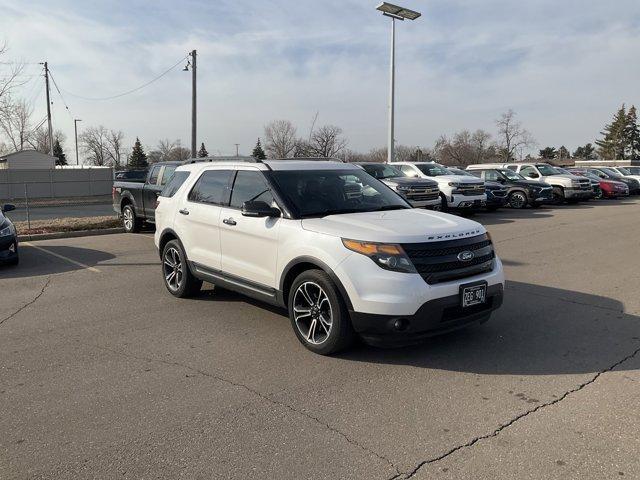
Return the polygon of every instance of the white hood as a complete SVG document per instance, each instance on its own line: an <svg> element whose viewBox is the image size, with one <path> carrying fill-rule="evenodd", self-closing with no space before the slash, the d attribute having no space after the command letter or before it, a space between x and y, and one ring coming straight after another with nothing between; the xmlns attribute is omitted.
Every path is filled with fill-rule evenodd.
<svg viewBox="0 0 640 480"><path fill-rule="evenodd" d="M476 236L486 232L485 228L477 222L448 214L419 209L404 209L400 210L332 215L322 218L302 219L302 227L307 230L339 237L363 241L386 243L415 243L435 241L441 241Z"/></svg>
<svg viewBox="0 0 640 480"><path fill-rule="evenodd" d="M440 175L442 176L427 177L440 182L445 182L447 183L452 182L468 184L482 184L482 179L471 176L451 175Z"/></svg>

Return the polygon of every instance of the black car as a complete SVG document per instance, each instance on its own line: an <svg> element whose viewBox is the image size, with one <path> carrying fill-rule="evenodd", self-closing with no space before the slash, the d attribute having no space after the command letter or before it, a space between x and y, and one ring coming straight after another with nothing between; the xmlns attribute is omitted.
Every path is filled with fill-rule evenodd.
<svg viewBox="0 0 640 480"><path fill-rule="evenodd" d="M507 196L507 203L513 208L524 209L528 204L535 209L543 204L553 203L553 187L545 183L526 179L521 175L511 170L504 168L483 168L479 166L472 166L466 171L470 174L478 176L487 182L496 182L506 187L508 191Z"/></svg>
<svg viewBox="0 0 640 480"><path fill-rule="evenodd" d="M494 211L501 207L508 205L508 189L501 183L493 181L485 181L485 192L487 197L486 202L486 209L490 211ZM455 167L446 167L452 174L460 176L478 176L472 174L473 172L468 171Z"/></svg>
<svg viewBox="0 0 640 480"><path fill-rule="evenodd" d="M0 210L0 264L9 264L13 265L17 264L19 260L18 253L18 241L16 229L13 224L3 213L14 210L15 210L15 205L5 204Z"/></svg>
<svg viewBox="0 0 640 480"><path fill-rule="evenodd" d="M615 171L605 167L591 167L586 170L592 173L603 179L621 182L626 184L629 189L629 194L640 194L640 183L638 180L620 175L619 173Z"/></svg>

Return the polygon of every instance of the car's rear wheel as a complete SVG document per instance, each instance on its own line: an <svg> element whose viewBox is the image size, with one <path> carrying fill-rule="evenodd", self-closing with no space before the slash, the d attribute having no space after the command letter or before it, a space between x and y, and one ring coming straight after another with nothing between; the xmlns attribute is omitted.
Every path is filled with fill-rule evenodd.
<svg viewBox="0 0 640 480"><path fill-rule="evenodd" d="M345 304L329 275L320 270L307 270L296 277L290 291L288 301L289 316L295 333L301 343L310 350L321 355L329 355L345 349L353 342L355 336Z"/></svg>
<svg viewBox="0 0 640 480"><path fill-rule="evenodd" d="M123 207L122 212L122 216L123 224L124 228L127 233L136 233L140 231L141 226L142 222L141 222L136 215L132 205L128 204Z"/></svg>
<svg viewBox="0 0 640 480"><path fill-rule="evenodd" d="M511 208L518 209L522 209L526 207L528 202L527 203L527 198L524 192L518 191L513 191L509 196L508 201Z"/></svg>
<svg viewBox="0 0 640 480"><path fill-rule="evenodd" d="M162 256L162 269L164 284L168 291L173 295L180 298L184 298L192 296L201 290L203 281L195 278L189 269L183 247L178 240L171 240L164 246Z"/></svg>

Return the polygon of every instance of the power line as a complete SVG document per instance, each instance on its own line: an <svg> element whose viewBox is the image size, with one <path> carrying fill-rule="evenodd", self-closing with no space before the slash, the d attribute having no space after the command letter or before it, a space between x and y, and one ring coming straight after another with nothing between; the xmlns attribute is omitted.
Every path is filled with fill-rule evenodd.
<svg viewBox="0 0 640 480"><path fill-rule="evenodd" d="M56 82L56 81L51 72L51 70L49 70L49 74L58 93L62 102L66 108L67 112L71 118L72 119L74 118L70 111L70 110Z"/></svg>
<svg viewBox="0 0 640 480"><path fill-rule="evenodd" d="M65 93L71 96L85 100L94 101L102 101L109 100L122 97L138 91L144 88L158 80L167 74L185 60L187 59L187 54L177 62L165 71L156 77L140 86L135 88L131 90L126 91L119 94L105 97L86 97L79 95L74 94L65 90Z"/></svg>

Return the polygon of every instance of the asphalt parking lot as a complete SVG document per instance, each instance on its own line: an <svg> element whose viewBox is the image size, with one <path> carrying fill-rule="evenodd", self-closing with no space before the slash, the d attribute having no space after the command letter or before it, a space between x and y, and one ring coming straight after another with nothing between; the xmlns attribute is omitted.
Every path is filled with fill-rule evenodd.
<svg viewBox="0 0 640 480"><path fill-rule="evenodd" d="M0 478L117 478L438 479L640 478L640 421L640 199L521 211L503 211L475 216L490 230L508 275L505 304L487 324L436 338L418 346L388 351L362 345L336 357L316 356L298 344L285 313L230 292L209 289L196 299L177 300L165 292L151 235L114 235L23 243L20 267L0 270Z"/></svg>

